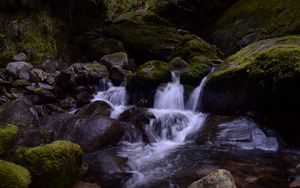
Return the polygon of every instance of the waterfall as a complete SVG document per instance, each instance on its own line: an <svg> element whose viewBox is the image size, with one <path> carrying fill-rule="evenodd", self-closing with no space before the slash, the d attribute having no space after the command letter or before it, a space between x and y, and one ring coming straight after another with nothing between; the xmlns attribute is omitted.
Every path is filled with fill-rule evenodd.
<svg viewBox="0 0 300 188"><path fill-rule="evenodd" d="M184 109L184 87L180 83L180 74L177 72L172 72L172 82L168 83L162 87L157 89L154 100L154 108L148 110L155 117L150 121L149 125L145 125L146 133L151 144L146 144L142 142L129 143L124 141L122 150L118 154L129 158L129 164L133 170L133 177L128 180L125 186L129 188L142 186L152 179L163 178L161 171L164 169L154 169L150 167L153 162L161 160L176 148L189 142L189 137L196 133L200 130L207 115L199 112L187 110ZM205 83L205 79L200 86L194 91L190 98L190 103L197 103L199 100L201 91ZM168 174L169 172L164 173Z"/></svg>
<svg viewBox="0 0 300 188"><path fill-rule="evenodd" d="M192 91L192 92L187 103L187 109L189 109L193 111L194 113L201 104L202 91L204 87L207 80L207 76L204 78L203 78L199 86Z"/></svg>
<svg viewBox="0 0 300 188"><path fill-rule="evenodd" d="M179 73L177 72L172 72L172 82L167 84L166 86L158 89L155 95L154 102L154 108L159 109L179 109L183 110L184 108L184 99L183 95L184 91L183 85L180 84Z"/></svg>
<svg viewBox="0 0 300 188"><path fill-rule="evenodd" d="M106 79L102 79L101 81L100 79L100 86L101 91L98 92L94 97L94 99L92 99L92 102L97 101L103 101L108 103L113 109L111 116L113 118L119 118L117 117L129 107L126 106L127 102L127 94L125 86L114 86L111 81L110 81Z"/></svg>

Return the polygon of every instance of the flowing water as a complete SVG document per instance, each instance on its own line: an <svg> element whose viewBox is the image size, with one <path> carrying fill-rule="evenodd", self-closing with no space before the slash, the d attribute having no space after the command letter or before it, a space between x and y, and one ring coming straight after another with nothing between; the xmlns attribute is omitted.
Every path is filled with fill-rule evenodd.
<svg viewBox="0 0 300 188"><path fill-rule="evenodd" d="M186 104L184 100L184 87L180 83L180 75L176 72L172 72L172 81L157 89L154 99L154 104L153 108L147 109L149 113L153 115L148 124L144 126L149 142L145 143L141 138L131 142L127 141L122 142L117 154L122 157L128 158L128 164L130 167L132 176L123 186L128 188L147 187L155 180L156 182L163 181L171 177L174 172L183 166L176 163L181 160L180 155L176 154L179 151L183 151L194 145L191 138L200 131L208 115L198 111L201 106L201 98L203 88L207 79L206 77L202 80L200 84L191 94ZM113 86L111 82L104 80L101 83L102 91L98 92L93 101L101 100L107 102L113 109L111 117L117 119L121 113L131 107L127 105L127 94L124 86ZM263 131L258 134L252 134L259 128L251 127L246 122L244 126L245 131L250 134L235 134L235 130L229 129L226 133L225 129L218 138L221 144L230 144L234 143L230 138L228 143L223 141L232 136L236 137L240 136L243 143L242 148L246 146L249 148L252 138L258 139L257 135L263 140L264 145L253 145L252 149L259 149L264 148L277 150L276 141L264 136ZM171 180L166 187L177 187ZM229 123L226 128L235 123Z"/></svg>

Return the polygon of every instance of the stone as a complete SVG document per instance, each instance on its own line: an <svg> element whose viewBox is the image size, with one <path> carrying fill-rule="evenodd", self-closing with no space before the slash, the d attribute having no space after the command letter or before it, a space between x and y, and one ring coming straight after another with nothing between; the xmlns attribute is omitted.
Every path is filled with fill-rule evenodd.
<svg viewBox="0 0 300 188"><path fill-rule="evenodd" d="M22 52L23 53L20 53L14 56L13 59L14 62L20 62L25 61L26 62L28 60L27 55Z"/></svg>
<svg viewBox="0 0 300 188"><path fill-rule="evenodd" d="M47 72L48 73L55 73L56 69L57 71L58 65L58 64L55 60L47 59L47 60L42 62L42 67L43 71Z"/></svg>
<svg viewBox="0 0 300 188"><path fill-rule="evenodd" d="M30 78L30 72L33 67L32 66L32 65L23 61L19 62L12 62L7 65L5 69L6 69L6 71L14 77L17 78L27 80L31 79Z"/></svg>
<svg viewBox="0 0 300 188"><path fill-rule="evenodd" d="M100 63L104 64L104 65L110 69L113 66L117 66L123 68L128 67L128 58L126 53L122 52L118 52L118 53L109 54L102 57L100 61Z"/></svg>
<svg viewBox="0 0 300 188"><path fill-rule="evenodd" d="M187 62L181 58L180 57L176 57L172 59L169 63L171 68L175 70L181 70L187 68L189 66Z"/></svg>
<svg viewBox="0 0 300 188"><path fill-rule="evenodd" d="M49 74L40 69L32 69L30 73L30 80L33 82L42 82L46 81L49 76Z"/></svg>
<svg viewBox="0 0 300 188"><path fill-rule="evenodd" d="M236 188L236 185L234 179L229 171L223 169L219 169L207 176L191 184L188 188Z"/></svg>
<svg viewBox="0 0 300 188"><path fill-rule="evenodd" d="M16 139L18 131L18 129L15 125L9 124L5 124L0 126L0 155L4 150L9 149L9 148L12 144L15 139Z"/></svg>

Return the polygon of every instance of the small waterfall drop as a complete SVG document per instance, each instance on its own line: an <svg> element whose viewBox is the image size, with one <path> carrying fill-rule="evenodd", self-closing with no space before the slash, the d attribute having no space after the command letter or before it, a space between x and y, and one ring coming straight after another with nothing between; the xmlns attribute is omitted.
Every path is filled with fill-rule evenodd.
<svg viewBox="0 0 300 188"><path fill-rule="evenodd" d="M171 153L175 149L189 142L189 137L198 132L201 128L207 116L207 115L199 112L187 110L184 109L184 87L180 83L180 74L176 72L172 72L172 82L168 83L164 86L158 89L155 95L154 104L154 108L147 110L155 117L150 121L149 125L145 125L146 133L151 144L146 144L142 142L129 143L124 141L122 149L119 153L120 156L128 157L129 160L129 164L133 170L133 177L129 179L125 185L125 187L131 188L136 187L141 187L153 179L161 179L166 178L170 172L167 171L168 168L163 169L159 167L152 167L153 163L163 159ZM190 101L194 103L198 102L200 96L198 95L201 91L205 83L205 79L200 86L192 93L197 93L190 97Z"/></svg>
<svg viewBox="0 0 300 188"><path fill-rule="evenodd" d="M94 97L94 99L92 99L92 102L97 101L104 101L108 103L113 109L111 116L113 118L119 118L117 117L129 107L125 106L127 105L127 94L125 86L113 86L112 82L106 79L102 79L101 81L100 79L100 91Z"/></svg>
<svg viewBox="0 0 300 188"><path fill-rule="evenodd" d="M207 76L204 78L203 78L199 86L193 90L191 94L187 103L187 109L189 109L193 111L194 113L201 104L202 91L204 87L207 80Z"/></svg>

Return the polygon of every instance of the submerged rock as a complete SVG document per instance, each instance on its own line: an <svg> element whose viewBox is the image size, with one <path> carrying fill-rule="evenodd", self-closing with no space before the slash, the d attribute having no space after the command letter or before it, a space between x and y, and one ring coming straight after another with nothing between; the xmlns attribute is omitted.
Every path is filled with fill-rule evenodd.
<svg viewBox="0 0 300 188"><path fill-rule="evenodd" d="M78 180L82 172L82 161L83 153L79 146L70 142L66 141L55 141L55 142L45 145L32 148L22 148L17 150L15 155L15 159L17 163L22 165L26 167L30 172L32 176L32 186L35 187L60 188L70 187L75 184Z"/></svg>
<svg viewBox="0 0 300 188"><path fill-rule="evenodd" d="M13 163L0 160L0 187L3 188L28 188L31 183L31 177L29 172L28 171L28 170L21 166L17 165Z"/></svg>
<svg viewBox="0 0 300 188"><path fill-rule="evenodd" d="M234 179L229 171L221 169L216 170L218 171L213 172L207 176L191 184L188 188L236 188L236 185Z"/></svg>

